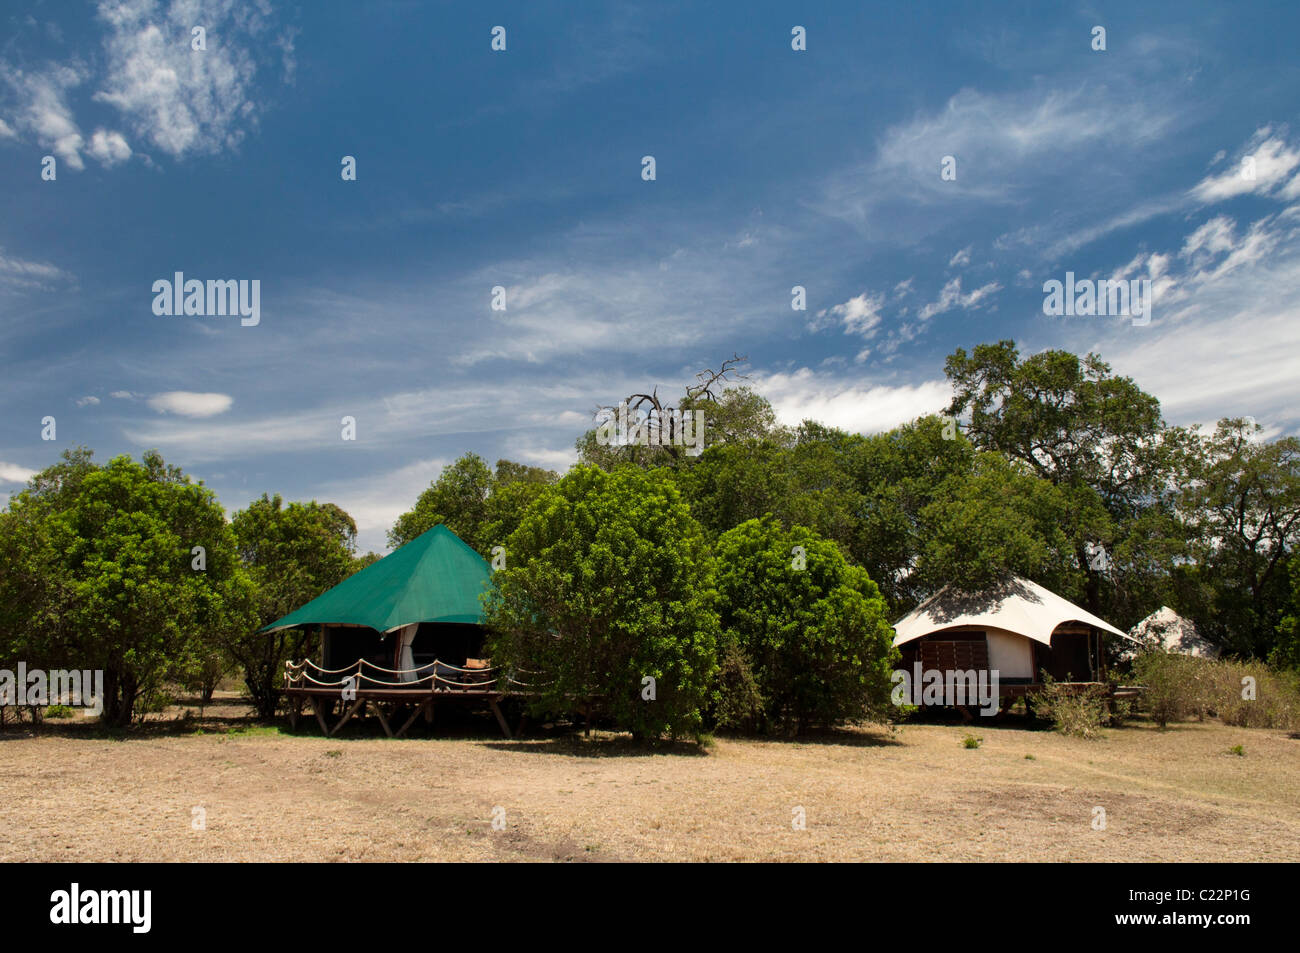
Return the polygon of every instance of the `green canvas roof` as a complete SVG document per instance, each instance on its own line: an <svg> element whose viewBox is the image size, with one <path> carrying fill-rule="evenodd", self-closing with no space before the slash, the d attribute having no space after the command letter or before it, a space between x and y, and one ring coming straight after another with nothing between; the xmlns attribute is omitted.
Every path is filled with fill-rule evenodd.
<svg viewBox="0 0 1300 953"><path fill-rule="evenodd" d="M350 624L368 626L384 633L404 625L418 622L481 623L483 615L479 595L488 588L491 571L487 562L448 528L438 525L376 562L358 572L290 614L263 628L263 632L309 624Z"/></svg>

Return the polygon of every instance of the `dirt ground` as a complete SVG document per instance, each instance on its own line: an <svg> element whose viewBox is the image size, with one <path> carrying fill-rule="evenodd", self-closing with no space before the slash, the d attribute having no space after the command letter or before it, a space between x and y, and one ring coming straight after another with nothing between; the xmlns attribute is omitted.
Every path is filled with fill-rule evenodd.
<svg viewBox="0 0 1300 953"><path fill-rule="evenodd" d="M119 741L99 738L77 720L0 732L0 861L431 861L435 860L876 861L1300 861L1300 739L1281 732L1192 723L1162 732L1143 724L1108 731L1101 741L1085 741L1025 727L931 723L850 731L802 742L719 739L711 746L650 753L612 736L541 735L513 742L494 737L490 720L448 736L387 740L366 723L347 727L337 739L253 725L239 700L226 697L197 721L159 720ZM972 732L983 740L977 749L962 745Z"/></svg>

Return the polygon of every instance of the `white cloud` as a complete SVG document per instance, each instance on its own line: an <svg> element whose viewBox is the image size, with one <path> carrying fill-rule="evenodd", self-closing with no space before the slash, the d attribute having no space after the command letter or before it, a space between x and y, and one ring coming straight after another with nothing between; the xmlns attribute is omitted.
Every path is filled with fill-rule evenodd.
<svg viewBox="0 0 1300 953"><path fill-rule="evenodd" d="M49 263L28 260L8 255L0 247L0 287L18 290L40 290L47 289L57 284L65 284L74 280L72 275Z"/></svg>
<svg viewBox="0 0 1300 953"><path fill-rule="evenodd" d="M95 396L85 396L75 400L76 407L94 406L100 404L100 399Z"/></svg>
<svg viewBox="0 0 1300 953"><path fill-rule="evenodd" d="M910 240L950 224L965 202L1009 204L1047 180L1055 187L1068 179L1068 170L1102 161L1131 163L1133 152L1162 136L1178 119L1177 111L1161 109L1147 90L1144 96L1124 87L1132 80L1116 75L1114 88L1091 85L990 94L967 88L956 93L936 112L922 113L885 131L873 158L832 175L812 203L818 210L893 242ZM940 159L951 155L956 161L956 180L946 181L940 177Z"/></svg>
<svg viewBox="0 0 1300 953"><path fill-rule="evenodd" d="M110 397L118 399L131 399L136 396L131 391L123 390L110 392Z"/></svg>
<svg viewBox="0 0 1300 953"><path fill-rule="evenodd" d="M171 413L183 416L200 418L213 416L226 412L234 401L229 395L218 393L201 393L182 391L175 391L155 394L146 401L151 408L161 413Z"/></svg>
<svg viewBox="0 0 1300 953"><path fill-rule="evenodd" d="M1300 427L1300 405L1295 398L1295 381L1300 378L1300 209L1300 204L1253 222L1241 234L1234 219L1217 215L1188 233L1179 252L1138 255L1119 271L1139 275L1144 268L1153 281L1154 301L1151 325L1133 328L1126 322L1110 328L1095 324L1066 325L1070 349L1099 351L1113 367L1159 398L1167 418L1176 423L1211 423L1223 416L1253 416L1270 431L1282 428L1295 433Z"/></svg>
<svg viewBox="0 0 1300 953"><path fill-rule="evenodd" d="M0 461L0 482L24 484L36 475L36 471L25 468L15 464Z"/></svg>
<svg viewBox="0 0 1300 953"><path fill-rule="evenodd" d="M951 399L951 389L946 380L932 380L913 385L862 384L860 376L843 378L803 368L791 373L775 373L755 377L756 389L771 401L779 419L783 424L796 425L808 418L850 431L868 434L887 430L925 414L939 412Z"/></svg>
<svg viewBox="0 0 1300 953"><path fill-rule="evenodd" d="M312 493L318 498L331 501L343 508L355 521L358 529L358 550L384 552L388 549L386 534L399 517L413 506L421 493L436 479L449 461L436 458L416 461L392 470L383 470L352 479L326 482Z"/></svg>
<svg viewBox="0 0 1300 953"><path fill-rule="evenodd" d="M865 292L840 304L818 311L814 320L810 321L809 325L812 330L819 330L837 321L842 324L845 333L858 335L869 339L875 335L882 320L880 310L885 305L885 295Z"/></svg>
<svg viewBox="0 0 1300 953"><path fill-rule="evenodd" d="M201 8L188 0L174 0L164 12L154 0L105 0L99 4L99 17L110 29L104 42L108 62L106 76L95 98L119 109L138 133L156 147L176 158L192 152L214 152L239 144L248 125L256 122L258 107L250 92L258 69L252 50L273 45L260 39L267 22L255 6L232 2L207 3ZM206 50L191 50L191 28L198 24L206 29Z"/></svg>
<svg viewBox="0 0 1300 953"><path fill-rule="evenodd" d="M20 132L33 137L42 148L48 149L73 170L82 170L85 166L81 154L84 141L67 100L67 92L81 83L85 77L79 69L69 66L56 67L44 72L24 72L0 63L0 76L18 97L20 104L15 121Z"/></svg>
<svg viewBox="0 0 1300 953"><path fill-rule="evenodd" d="M1250 192L1269 194L1276 191L1284 199L1300 198L1300 150L1290 145L1269 127L1264 127L1256 132L1244 147L1237 161L1231 164L1220 174L1208 176L1190 190L1190 196L1203 203L1210 204ZM1253 159L1254 178L1247 177L1243 159Z"/></svg>
<svg viewBox="0 0 1300 953"><path fill-rule="evenodd" d="M957 267L969 265L973 246L967 246L954 254L948 263L949 267Z"/></svg>
<svg viewBox="0 0 1300 953"><path fill-rule="evenodd" d="M1001 285L996 282L991 282L967 293L963 294L961 290L961 278L958 276L948 281L944 286L937 300L922 307L918 313L918 320L925 321L937 314L944 313L953 309L970 310L979 307L985 298L1001 289Z"/></svg>
<svg viewBox="0 0 1300 953"><path fill-rule="evenodd" d="M2 119L0 119L0 138L16 138L17 134L9 124Z"/></svg>
<svg viewBox="0 0 1300 953"><path fill-rule="evenodd" d="M106 166L110 167L121 162L125 161L131 157L132 151L129 145L121 134L115 131L107 131L99 128L93 135L89 146L87 150L89 154Z"/></svg>

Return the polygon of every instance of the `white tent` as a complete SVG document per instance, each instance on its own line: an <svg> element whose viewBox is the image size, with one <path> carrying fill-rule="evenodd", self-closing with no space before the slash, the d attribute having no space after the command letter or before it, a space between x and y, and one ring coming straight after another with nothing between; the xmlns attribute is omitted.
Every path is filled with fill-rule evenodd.
<svg viewBox="0 0 1300 953"><path fill-rule="evenodd" d="M1143 647L1204 658L1218 658L1219 650L1201 635L1193 622L1179 615L1171 607L1163 606L1134 626L1129 635ZM1132 646L1123 654L1127 657L1135 656L1138 646Z"/></svg>
<svg viewBox="0 0 1300 953"><path fill-rule="evenodd" d="M1012 578L978 593L969 593L947 586L895 623L895 646L944 629L970 626L1005 630L1050 646L1052 631L1065 622L1079 622L1127 639L1128 635L1103 620L1039 585L1021 577Z"/></svg>
<svg viewBox="0 0 1300 953"><path fill-rule="evenodd" d="M895 647L943 633L960 639L962 632L974 632L987 650L987 667L999 671L1004 679L1036 680L1043 661L1036 657L1033 642L1053 649L1053 636L1061 626L1071 623L1129 640L1129 636L1103 620L1030 580L1013 575L979 592L967 592L950 585L945 587L895 623ZM1098 644L1087 650L1095 658Z"/></svg>

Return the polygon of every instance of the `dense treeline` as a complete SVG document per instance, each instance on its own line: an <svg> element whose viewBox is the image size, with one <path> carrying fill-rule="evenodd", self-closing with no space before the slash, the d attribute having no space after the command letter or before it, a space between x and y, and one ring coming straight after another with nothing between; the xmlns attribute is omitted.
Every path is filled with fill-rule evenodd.
<svg viewBox="0 0 1300 953"><path fill-rule="evenodd" d="M945 367L954 395L951 405L886 433L863 437L811 421L783 428L763 396L713 373L708 386L688 390L679 408L705 415L704 451L600 440L595 426L577 440L579 464L566 475L468 453L446 469L389 531L394 547L443 522L497 567L488 604L494 660L547 675L540 707L559 711L579 697L588 714L644 736L694 733L709 726L790 732L884 713L893 654L888 623L947 582L975 588L1008 571L1026 575L1125 629L1162 604L1188 617L1226 654L1300 667L1300 440L1263 440L1252 421L1225 418L1209 431L1167 425L1156 399L1098 359L1051 350L1024 358L1006 341L952 353ZM37 475L0 516L0 663L105 669L108 722L120 725L160 704L172 684L209 692L220 674L238 670L262 715L274 714L283 661L314 649L307 634L255 632L377 558L355 554L356 526L338 506L264 496L228 520L210 491L152 453L98 465L81 449Z"/></svg>

